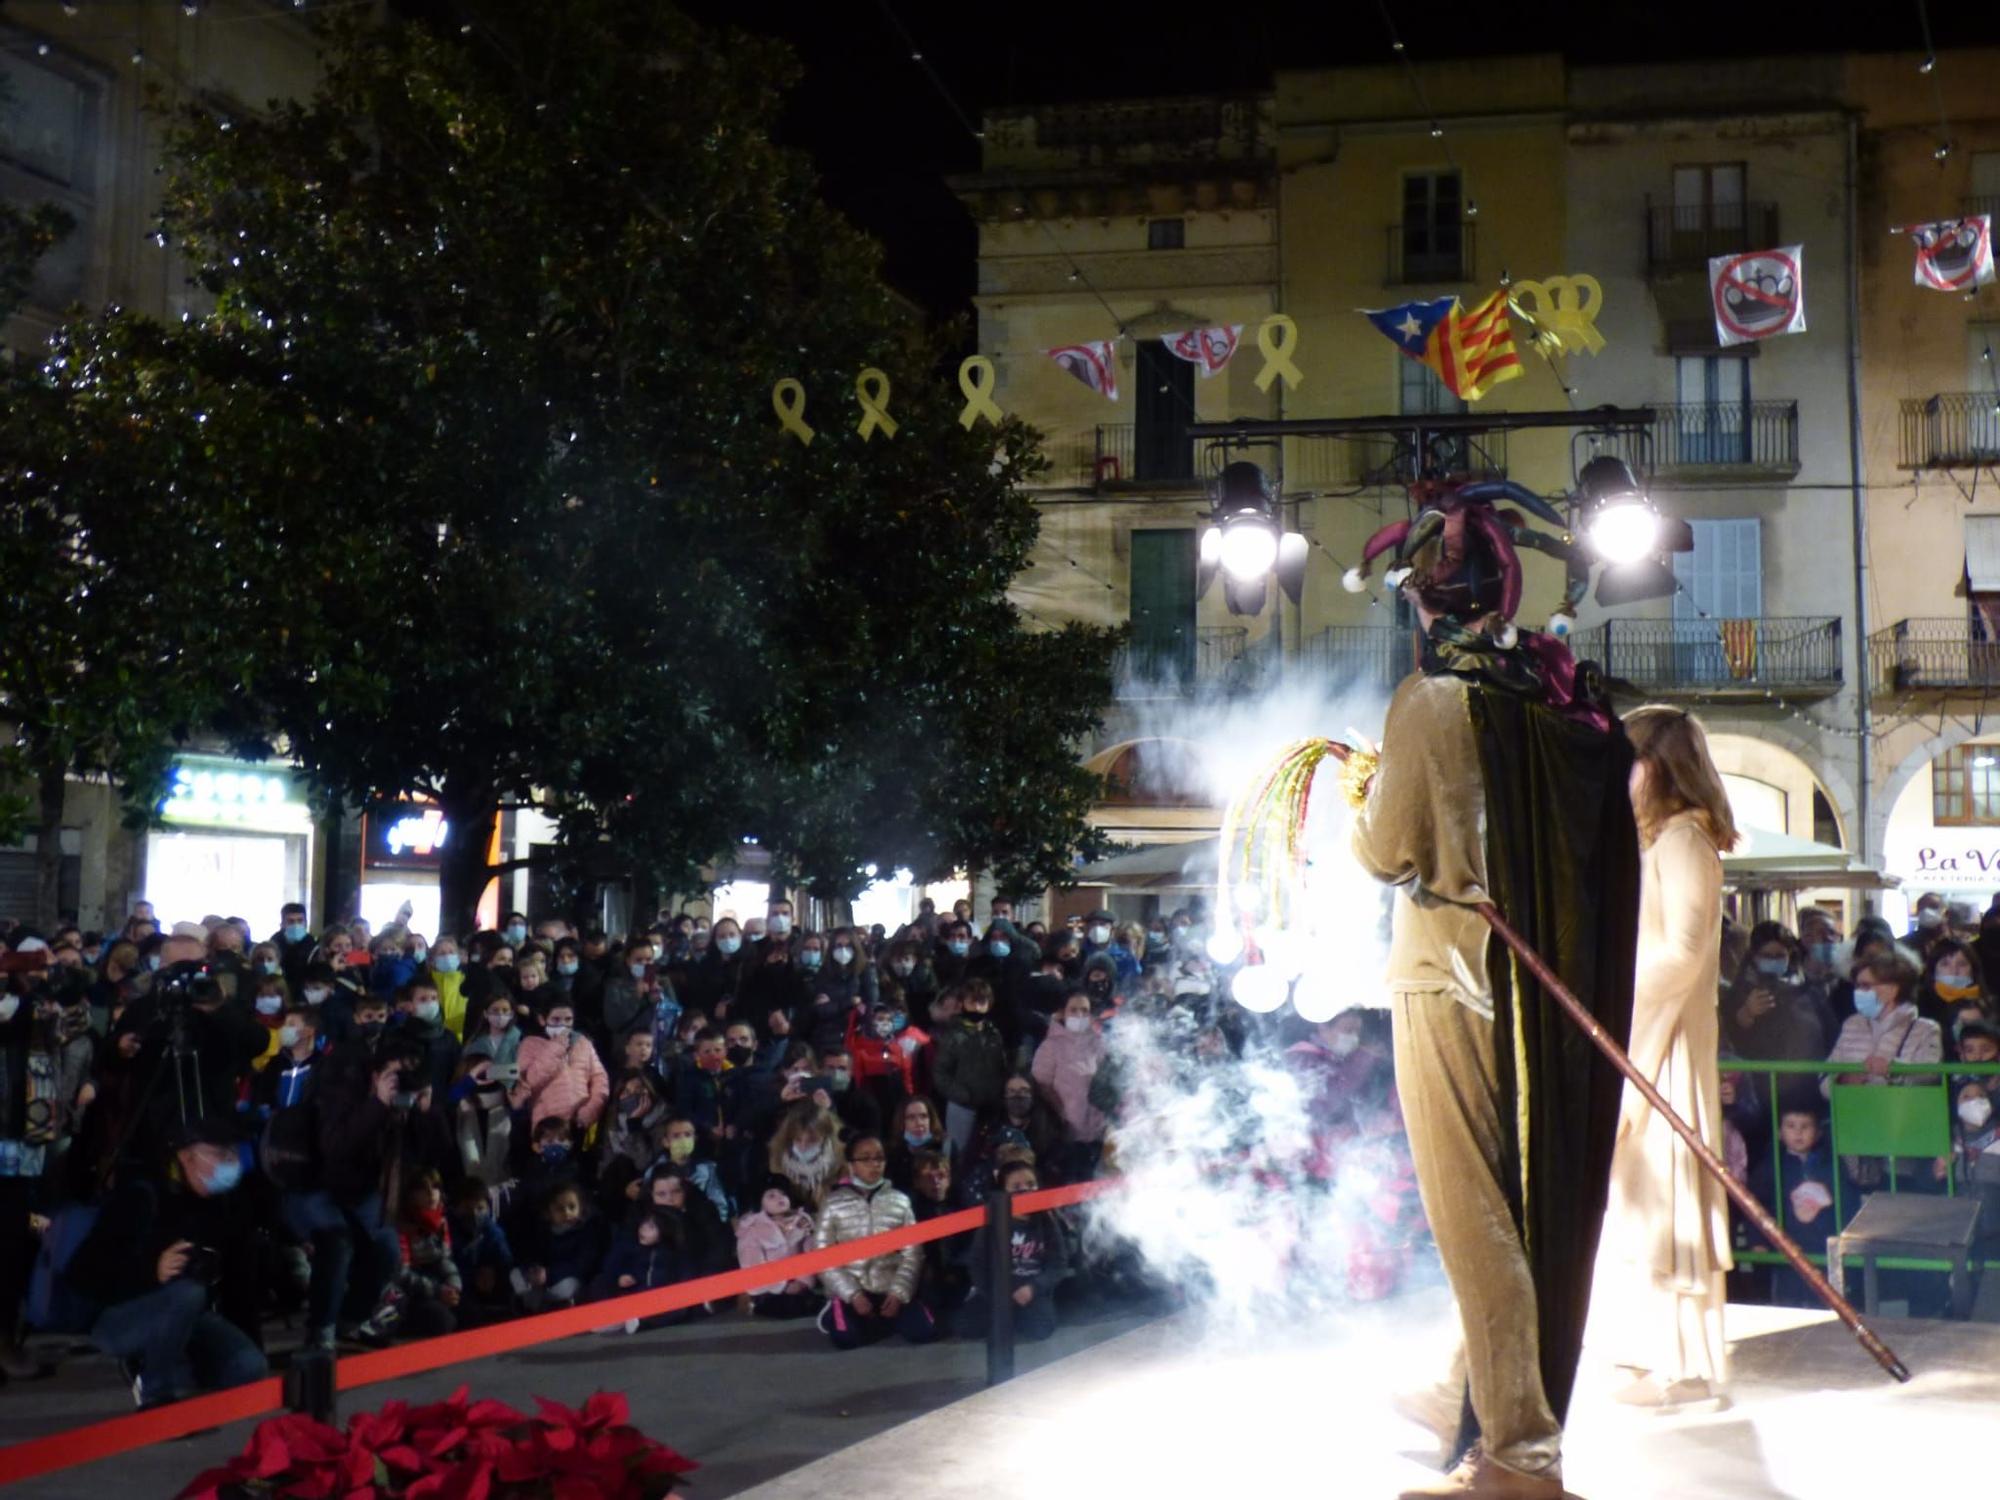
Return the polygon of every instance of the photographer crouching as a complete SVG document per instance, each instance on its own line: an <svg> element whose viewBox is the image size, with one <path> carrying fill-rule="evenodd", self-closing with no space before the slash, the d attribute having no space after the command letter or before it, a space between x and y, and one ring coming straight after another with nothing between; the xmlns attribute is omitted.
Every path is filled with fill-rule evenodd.
<svg viewBox="0 0 2000 1500"><path fill-rule="evenodd" d="M71 1290L99 1305L90 1338L133 1372L133 1397L142 1408L260 1379L269 1371L254 1335L258 1326L257 1221L250 1195L236 1191L245 1171L235 1126L227 1120L206 1119L177 1128L161 1170L131 1174L106 1200L93 1227L68 1264L65 1275Z"/></svg>

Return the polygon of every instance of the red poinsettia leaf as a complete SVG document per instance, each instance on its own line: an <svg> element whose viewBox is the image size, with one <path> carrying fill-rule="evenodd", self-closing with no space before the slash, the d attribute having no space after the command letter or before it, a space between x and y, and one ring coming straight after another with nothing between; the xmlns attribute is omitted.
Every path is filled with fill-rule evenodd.
<svg viewBox="0 0 2000 1500"><path fill-rule="evenodd" d="M575 1428L568 1426L550 1426L539 1434L540 1440L552 1451L562 1453L575 1449L578 1444L578 1435Z"/></svg>
<svg viewBox="0 0 2000 1500"><path fill-rule="evenodd" d="M441 1500L450 1493L449 1487L452 1476L449 1471L439 1471L418 1478L401 1491L402 1500Z"/></svg>
<svg viewBox="0 0 2000 1500"><path fill-rule="evenodd" d="M600 1479L584 1476L562 1476L554 1481L551 1493L554 1500L624 1500L628 1488L621 1481L608 1489Z"/></svg>
<svg viewBox="0 0 2000 1500"><path fill-rule="evenodd" d="M545 1397L536 1396L536 1403L541 1419L546 1422L570 1428L578 1426L580 1422L579 1416L575 1411L560 1403Z"/></svg>
<svg viewBox="0 0 2000 1500"><path fill-rule="evenodd" d="M293 1415L275 1419L297 1461L308 1463L326 1463L337 1459L346 1452L348 1444L344 1435L336 1429L302 1415Z"/></svg>
<svg viewBox="0 0 2000 1500"><path fill-rule="evenodd" d="M338 1469L339 1478L348 1491L373 1486L375 1476L375 1461L372 1453L362 1446L357 1445L350 1448L341 1458Z"/></svg>
<svg viewBox="0 0 2000 1500"><path fill-rule="evenodd" d="M414 1472L419 1472L425 1469L424 1455L416 1448L406 1444L397 1444L384 1449L377 1455L383 1464L398 1469Z"/></svg>
<svg viewBox="0 0 2000 1500"><path fill-rule="evenodd" d="M636 1471L649 1474L667 1473L674 1474L690 1473L700 1468L700 1464L664 1444L653 1443L649 1452L636 1465Z"/></svg>
<svg viewBox="0 0 2000 1500"><path fill-rule="evenodd" d="M621 1393L599 1391L589 1396L582 1410L582 1425L589 1429L626 1425L630 1419L627 1398Z"/></svg>
<svg viewBox="0 0 2000 1500"><path fill-rule="evenodd" d="M471 1405L464 1415L466 1425L475 1429L520 1423L526 1420L524 1415L504 1402L491 1399L484 1399Z"/></svg>
<svg viewBox="0 0 2000 1500"><path fill-rule="evenodd" d="M467 1440L470 1431L464 1424L425 1434L415 1444L428 1454L434 1457L443 1455Z"/></svg>
<svg viewBox="0 0 2000 1500"><path fill-rule="evenodd" d="M252 1465L249 1478L268 1479L284 1473L292 1464L292 1453L276 1423L264 1421L255 1429L248 1444L247 1453Z"/></svg>
<svg viewBox="0 0 2000 1500"><path fill-rule="evenodd" d="M496 1467L498 1477L503 1483L520 1484L546 1476L550 1470L549 1455L540 1444L522 1444L507 1449L499 1455Z"/></svg>

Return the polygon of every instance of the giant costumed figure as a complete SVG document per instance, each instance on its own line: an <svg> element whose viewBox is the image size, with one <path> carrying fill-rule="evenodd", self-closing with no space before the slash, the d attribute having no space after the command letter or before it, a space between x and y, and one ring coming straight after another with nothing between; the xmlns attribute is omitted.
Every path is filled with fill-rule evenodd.
<svg viewBox="0 0 2000 1500"><path fill-rule="evenodd" d="M1593 664L1575 662L1562 638L1590 581L1591 554L1580 542L1529 527L1521 509L1560 527L1563 521L1542 499L1508 481L1462 484L1425 480L1412 487L1415 517L1378 531L1346 583L1358 593L1377 559L1392 555L1387 579L1413 605L1423 629L1420 664L1393 694L1379 751L1316 738L1292 743L1231 805L1222 830L1219 908L1241 926L1247 964L1234 981L1237 998L1261 1011L1283 1004L1287 965L1269 970L1272 934L1310 924L1307 815L1317 770L1333 761L1353 812L1352 855L1369 874L1396 887L1388 967L1397 1081L1424 1207L1461 1316L1464 1389L1453 1471L1401 1499L1562 1500L1561 1436L1580 1356L1624 1082L1629 1081L1893 1377L1908 1380L1906 1370L1624 1054L1632 1013L1640 881L1638 836L1628 794L1632 752ZM1531 546L1565 562L1566 591L1549 633L1523 631L1512 621L1522 599L1518 546ZM1291 995L1302 1016L1311 1014L1303 974Z"/></svg>
<svg viewBox="0 0 2000 1500"><path fill-rule="evenodd" d="M1461 1316L1469 1409L1463 1435L1478 1440L1449 1476L1408 1496L1560 1497L1561 1424L1576 1373L1621 1098L1621 1082L1489 926L1480 907L1494 904L1621 1044L1630 1024L1639 885L1638 841L1627 789L1632 754L1593 669L1579 669L1561 639L1514 625L1523 587L1516 547L1524 542L1566 557L1571 609L1589 575L1580 554L1494 502L1508 499L1560 526L1546 504L1516 484L1418 485L1416 518L1378 531L1365 548L1363 569L1392 552L1391 580L1416 609L1424 631L1420 668L1399 686L1389 707L1379 757L1351 756L1343 771L1357 809L1353 853L1373 875L1396 886L1388 973L1398 1081L1422 1197Z"/></svg>

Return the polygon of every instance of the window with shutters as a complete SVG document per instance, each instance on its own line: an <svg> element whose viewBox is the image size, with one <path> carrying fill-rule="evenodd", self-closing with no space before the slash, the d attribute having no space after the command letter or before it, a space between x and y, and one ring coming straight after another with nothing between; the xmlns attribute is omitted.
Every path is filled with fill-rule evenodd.
<svg viewBox="0 0 2000 1500"><path fill-rule="evenodd" d="M1726 355L1684 355L1676 358L1676 416L1671 433L1676 452L1659 456L1661 464L1697 465L1746 463L1749 459L1750 374L1748 360Z"/></svg>
<svg viewBox="0 0 2000 1500"><path fill-rule="evenodd" d="M1732 650L1742 652L1741 631L1757 626L1736 627L1737 640L1730 639L1730 622L1754 622L1762 615L1761 539L1758 519L1691 521L1694 543L1692 551L1672 554L1673 573L1678 586L1673 597L1674 631L1672 668L1679 682L1726 682L1732 678Z"/></svg>
<svg viewBox="0 0 2000 1500"><path fill-rule="evenodd" d="M1405 282L1456 281L1464 276L1465 230L1460 175L1456 171L1413 173L1403 179L1401 279Z"/></svg>

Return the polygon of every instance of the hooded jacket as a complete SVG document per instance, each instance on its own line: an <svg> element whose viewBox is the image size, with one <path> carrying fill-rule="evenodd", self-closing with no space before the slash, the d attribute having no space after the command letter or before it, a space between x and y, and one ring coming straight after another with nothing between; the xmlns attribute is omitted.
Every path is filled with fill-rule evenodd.
<svg viewBox="0 0 2000 1500"><path fill-rule="evenodd" d="M563 1043L547 1037L529 1037L521 1043L519 1055L520 1077L509 1097L514 1109L531 1108L531 1128L547 1118L575 1119L580 1126L591 1126L602 1114L609 1096L609 1080L589 1038L573 1031Z"/></svg>
<svg viewBox="0 0 2000 1500"><path fill-rule="evenodd" d="M1089 1102L1090 1086L1106 1054L1103 1036L1093 1029L1076 1035L1059 1024L1050 1030L1035 1052L1031 1072L1036 1085L1054 1103L1073 1142L1094 1142L1102 1139L1107 1122L1104 1114Z"/></svg>

